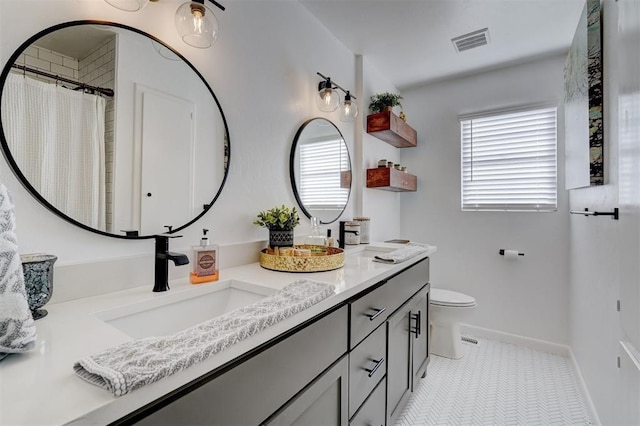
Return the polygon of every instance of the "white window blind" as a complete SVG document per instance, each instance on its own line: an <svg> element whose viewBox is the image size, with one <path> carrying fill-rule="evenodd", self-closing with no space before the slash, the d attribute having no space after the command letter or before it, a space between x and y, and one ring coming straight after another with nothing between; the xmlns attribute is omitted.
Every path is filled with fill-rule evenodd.
<svg viewBox="0 0 640 426"><path fill-rule="evenodd" d="M308 209L317 210L342 210L348 201L350 182L341 182L341 171L349 171L349 159L343 139L333 139L331 140L315 140L304 143L300 146L300 180L299 191L302 202Z"/></svg>
<svg viewBox="0 0 640 426"><path fill-rule="evenodd" d="M462 162L461 168L462 192L462 210L554 211L557 207L557 181L556 138L557 134L556 121L556 107L532 109L460 119Z"/></svg>

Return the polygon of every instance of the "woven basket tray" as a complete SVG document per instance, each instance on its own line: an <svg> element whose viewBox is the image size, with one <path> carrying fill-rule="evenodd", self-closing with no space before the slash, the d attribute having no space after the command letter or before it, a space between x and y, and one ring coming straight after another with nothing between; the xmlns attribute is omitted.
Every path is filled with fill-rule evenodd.
<svg viewBox="0 0 640 426"><path fill-rule="evenodd" d="M267 253L268 249L263 249L260 253L260 264L263 268L276 271L289 272L320 272L334 270L344 266L344 250L339 248L307 245L297 245L293 248L309 249L312 252L310 256L278 256Z"/></svg>

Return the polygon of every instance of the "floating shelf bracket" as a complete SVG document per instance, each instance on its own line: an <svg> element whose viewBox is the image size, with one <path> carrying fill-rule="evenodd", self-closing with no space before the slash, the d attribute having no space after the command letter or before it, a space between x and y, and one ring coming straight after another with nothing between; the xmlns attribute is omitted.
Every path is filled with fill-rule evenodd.
<svg viewBox="0 0 640 426"><path fill-rule="evenodd" d="M577 214L587 216L611 216L612 221L613 220L619 220L619 208L614 208L612 212L605 212L591 211L590 212L588 208L586 208L582 211L578 210L572 210L571 209L570 214Z"/></svg>

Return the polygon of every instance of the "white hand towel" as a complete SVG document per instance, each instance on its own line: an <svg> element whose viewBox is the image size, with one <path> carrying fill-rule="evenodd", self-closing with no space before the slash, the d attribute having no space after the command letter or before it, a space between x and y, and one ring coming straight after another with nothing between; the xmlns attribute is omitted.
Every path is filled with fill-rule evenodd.
<svg viewBox="0 0 640 426"><path fill-rule="evenodd" d="M385 254L378 255L374 257L373 261L384 263L389 263L394 264L403 262L425 252L432 247L426 244L416 243L410 242L405 246Z"/></svg>
<svg viewBox="0 0 640 426"><path fill-rule="evenodd" d="M27 351L35 347L36 328L28 305L23 273L15 233L15 227L14 206L9 193L4 185L0 183L0 360L4 357L6 353L15 353Z"/></svg>

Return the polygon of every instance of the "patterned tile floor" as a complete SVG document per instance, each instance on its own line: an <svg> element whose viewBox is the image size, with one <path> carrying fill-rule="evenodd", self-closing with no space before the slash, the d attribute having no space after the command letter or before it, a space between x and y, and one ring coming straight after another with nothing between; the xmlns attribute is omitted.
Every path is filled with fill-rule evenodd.
<svg viewBox="0 0 640 426"><path fill-rule="evenodd" d="M591 424L588 412L576 383L568 358L511 344L479 338L479 345L464 343L465 356L459 360L453 360L433 355L428 368L427 378L422 380L407 404L396 425L407 426L430 425L586 425Z"/></svg>

